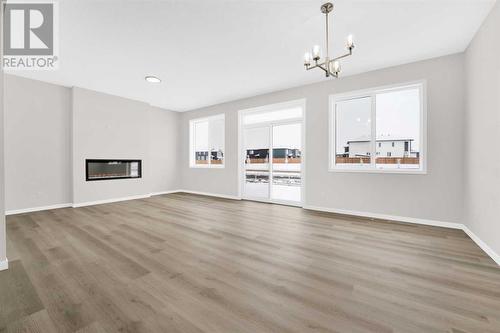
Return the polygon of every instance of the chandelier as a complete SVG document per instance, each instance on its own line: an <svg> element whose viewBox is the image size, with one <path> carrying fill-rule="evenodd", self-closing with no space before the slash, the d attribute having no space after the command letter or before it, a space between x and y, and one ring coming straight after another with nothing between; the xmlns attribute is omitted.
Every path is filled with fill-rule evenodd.
<svg viewBox="0 0 500 333"><path fill-rule="evenodd" d="M324 71L327 77L331 76L338 78L341 70L341 66L339 60L346 57L351 56L354 48L353 38L351 34L347 37L346 46L348 52L345 54L332 59L330 59L329 54L329 13L333 11L333 4L328 2L321 6L321 12L325 14L326 20L326 55L323 62L320 61L321 57L321 49L319 45L313 45L312 53L306 52L304 56L304 65L307 70L318 68ZM310 64L314 61L313 65Z"/></svg>

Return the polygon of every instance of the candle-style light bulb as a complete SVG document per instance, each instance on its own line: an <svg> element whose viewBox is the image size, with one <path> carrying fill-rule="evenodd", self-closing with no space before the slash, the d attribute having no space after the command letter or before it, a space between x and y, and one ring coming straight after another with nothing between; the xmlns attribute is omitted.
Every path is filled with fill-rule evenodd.
<svg viewBox="0 0 500 333"><path fill-rule="evenodd" d="M333 74L337 74L339 73L341 68L340 65L339 61L335 61L332 63L330 63L330 70Z"/></svg>
<svg viewBox="0 0 500 333"><path fill-rule="evenodd" d="M351 33L349 36L348 34L347 41L347 47L348 49L352 49L354 47L353 36Z"/></svg>
<svg viewBox="0 0 500 333"><path fill-rule="evenodd" d="M304 55L304 64L305 66L309 66L311 62L312 57L310 53L308 52L307 51Z"/></svg>
<svg viewBox="0 0 500 333"><path fill-rule="evenodd" d="M314 60L316 61L320 59L320 56L321 50L319 45L314 45L312 51L312 55Z"/></svg>

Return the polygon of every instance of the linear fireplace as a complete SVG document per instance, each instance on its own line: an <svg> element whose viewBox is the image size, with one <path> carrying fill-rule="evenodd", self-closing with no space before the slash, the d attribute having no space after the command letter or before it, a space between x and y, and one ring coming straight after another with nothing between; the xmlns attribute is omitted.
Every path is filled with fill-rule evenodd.
<svg viewBox="0 0 500 333"><path fill-rule="evenodd" d="M119 160L97 159L86 159L86 181L104 180L117 179L140 178L142 177L142 160Z"/></svg>

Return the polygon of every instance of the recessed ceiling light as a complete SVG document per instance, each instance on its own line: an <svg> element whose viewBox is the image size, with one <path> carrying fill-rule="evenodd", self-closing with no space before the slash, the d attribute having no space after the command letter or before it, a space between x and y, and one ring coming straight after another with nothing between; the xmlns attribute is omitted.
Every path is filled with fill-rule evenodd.
<svg viewBox="0 0 500 333"><path fill-rule="evenodd" d="M145 80L150 83L160 83L161 81L162 80L155 76L153 76L147 75L149 76L145 76Z"/></svg>

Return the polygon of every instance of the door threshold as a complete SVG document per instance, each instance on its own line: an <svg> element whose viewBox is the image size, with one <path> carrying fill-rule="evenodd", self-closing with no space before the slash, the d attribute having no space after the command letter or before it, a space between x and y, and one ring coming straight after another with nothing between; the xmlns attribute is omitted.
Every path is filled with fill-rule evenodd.
<svg viewBox="0 0 500 333"><path fill-rule="evenodd" d="M304 204L302 203L287 202L279 201L259 200L260 199L246 198L242 197L241 200L248 201L263 203L270 204L280 205L293 207L302 208L304 207Z"/></svg>

